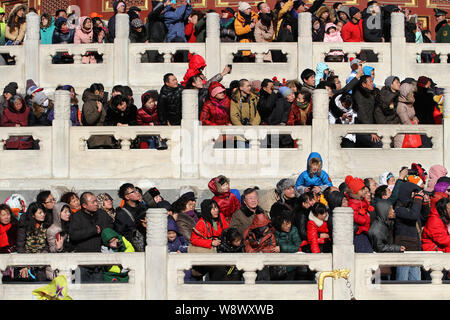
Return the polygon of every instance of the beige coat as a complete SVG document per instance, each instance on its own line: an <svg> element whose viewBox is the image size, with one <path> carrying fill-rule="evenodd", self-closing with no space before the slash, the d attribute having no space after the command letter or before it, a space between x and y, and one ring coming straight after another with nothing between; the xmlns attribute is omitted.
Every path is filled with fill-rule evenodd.
<svg viewBox="0 0 450 320"><path fill-rule="evenodd" d="M241 94L238 89L232 97L230 107L230 120L233 125L243 125L243 120L248 119L250 125L260 125L261 119L257 107L259 97L255 94L251 92L247 100L246 101L242 100L241 102Z"/></svg>
<svg viewBox="0 0 450 320"><path fill-rule="evenodd" d="M271 22L270 28L269 28L261 23L260 19L256 24L254 30L255 41L258 42L271 42L273 38L274 32L273 22L272 24ZM267 51L269 52L264 55L264 61L267 61L272 62L272 60L271 51Z"/></svg>
<svg viewBox="0 0 450 320"><path fill-rule="evenodd" d="M397 107L397 113L401 121L401 124L407 125L411 125L413 120L416 119L414 105L413 85L407 83L403 83L400 88L400 94ZM404 138L405 134L400 134L394 137L394 148L401 148L403 143Z"/></svg>

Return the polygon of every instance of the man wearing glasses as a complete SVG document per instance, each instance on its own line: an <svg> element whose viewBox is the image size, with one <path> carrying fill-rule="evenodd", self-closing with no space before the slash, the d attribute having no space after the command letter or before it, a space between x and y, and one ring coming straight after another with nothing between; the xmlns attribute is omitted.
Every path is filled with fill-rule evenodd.
<svg viewBox="0 0 450 320"><path fill-rule="evenodd" d="M141 219L144 219L146 211L146 208L140 203L142 198L139 192L133 184L129 183L125 183L119 188L118 195L125 202L124 206L117 211L114 223L114 230L123 236L129 241L136 247L133 242L134 237L136 232L137 225Z"/></svg>

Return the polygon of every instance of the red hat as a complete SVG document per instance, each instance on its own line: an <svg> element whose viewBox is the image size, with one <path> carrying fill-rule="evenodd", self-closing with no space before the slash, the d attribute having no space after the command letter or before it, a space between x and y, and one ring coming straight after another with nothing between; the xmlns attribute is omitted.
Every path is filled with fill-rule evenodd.
<svg viewBox="0 0 450 320"><path fill-rule="evenodd" d="M421 87L425 87L428 82L432 80L431 79L425 76L420 76L418 79L417 86Z"/></svg>
<svg viewBox="0 0 450 320"><path fill-rule="evenodd" d="M358 193L361 189L365 187L364 182L362 179L358 178L354 178L350 175L349 175L345 178L345 182L346 184L353 194L354 194Z"/></svg>

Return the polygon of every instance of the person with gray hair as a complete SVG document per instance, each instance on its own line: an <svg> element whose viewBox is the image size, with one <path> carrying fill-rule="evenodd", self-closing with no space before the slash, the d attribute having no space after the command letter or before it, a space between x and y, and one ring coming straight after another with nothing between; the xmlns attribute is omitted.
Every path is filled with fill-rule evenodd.
<svg viewBox="0 0 450 320"><path fill-rule="evenodd" d="M276 185L276 192L279 197L278 201L273 204L270 210L270 217L272 222L281 214L284 212L289 211L291 216L294 211L296 207L297 203L297 193L295 187L295 180L288 178L282 178Z"/></svg>

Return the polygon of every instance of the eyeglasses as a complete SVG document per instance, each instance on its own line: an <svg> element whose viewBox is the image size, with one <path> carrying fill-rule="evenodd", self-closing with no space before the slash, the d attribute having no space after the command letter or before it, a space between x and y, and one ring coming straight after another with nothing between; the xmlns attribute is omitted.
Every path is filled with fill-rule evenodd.
<svg viewBox="0 0 450 320"><path fill-rule="evenodd" d="M126 195L133 194L131 193L136 193L137 191L138 190L134 189L128 193L124 194Z"/></svg>

